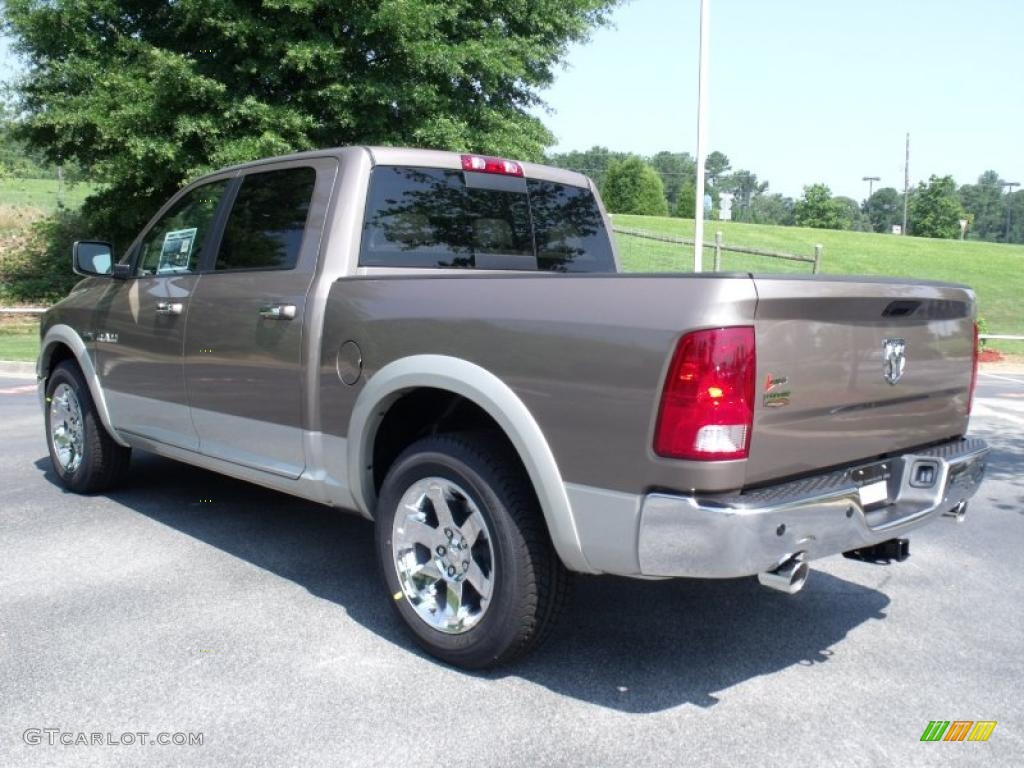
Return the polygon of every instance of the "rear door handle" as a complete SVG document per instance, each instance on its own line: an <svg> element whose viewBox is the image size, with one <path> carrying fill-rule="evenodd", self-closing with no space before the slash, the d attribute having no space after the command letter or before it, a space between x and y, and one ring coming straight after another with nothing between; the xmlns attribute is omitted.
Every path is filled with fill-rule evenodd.
<svg viewBox="0 0 1024 768"><path fill-rule="evenodd" d="M289 304L274 304L261 307L259 311L260 318L280 320L290 320L295 318L296 314L296 309L295 305Z"/></svg>
<svg viewBox="0 0 1024 768"><path fill-rule="evenodd" d="M183 304L180 302L171 302L161 301L156 304L155 312L159 314L180 315L183 309Z"/></svg>

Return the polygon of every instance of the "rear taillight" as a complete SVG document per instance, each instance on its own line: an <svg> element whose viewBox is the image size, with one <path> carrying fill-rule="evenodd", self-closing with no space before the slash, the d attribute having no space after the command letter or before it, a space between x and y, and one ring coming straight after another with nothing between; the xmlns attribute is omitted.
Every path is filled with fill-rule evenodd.
<svg viewBox="0 0 1024 768"><path fill-rule="evenodd" d="M654 449L658 455L671 458L699 460L722 460L747 458L751 436L754 406L756 365L754 327L730 327L698 331L684 335L677 345L664 386L655 432Z"/></svg>
<svg viewBox="0 0 1024 768"><path fill-rule="evenodd" d="M490 156L472 155L461 155L462 170L523 177L524 173L521 165L514 161Z"/></svg>
<svg viewBox="0 0 1024 768"><path fill-rule="evenodd" d="M967 404L967 414L970 415L972 407L977 378L979 362L979 329L976 321L973 328L972 370L972 372Z"/></svg>

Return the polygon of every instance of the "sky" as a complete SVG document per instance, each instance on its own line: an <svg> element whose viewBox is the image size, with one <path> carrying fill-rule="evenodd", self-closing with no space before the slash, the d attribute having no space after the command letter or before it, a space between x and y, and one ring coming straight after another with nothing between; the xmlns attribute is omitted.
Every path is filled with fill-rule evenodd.
<svg viewBox="0 0 1024 768"><path fill-rule="evenodd" d="M769 191L798 197L804 185L824 181L835 193L861 200L868 194L864 176L881 176L881 186L903 187L905 134L911 132L910 183L951 173L959 184L968 183L990 167L1010 181L1024 181L1024 68L1020 54L1024 29L1023 0L856 0L711 0L709 148L727 153L734 168L749 168L770 183ZM599 145L649 155L661 150L696 152L699 0L634 0L612 13L613 26L597 31L587 43L573 47L553 86L542 94L552 112L537 112L557 137L556 152Z"/></svg>
<svg viewBox="0 0 1024 768"><path fill-rule="evenodd" d="M711 0L710 87L710 149L726 152L735 168L748 168L770 183L769 191L797 197L806 183L826 182L834 193L862 199L868 191L863 176L881 176L880 186L902 187L905 133L911 132L911 182L951 173L960 184L971 182L991 168L1010 181L1024 181L1024 74L1020 52L1024 21L1024 0L856 0ZM553 86L542 93L550 111L537 112L557 137L556 151L602 146L649 155L663 149L695 153L699 0L632 0L612 12L612 25L595 32L589 42L573 46ZM11 78L18 66L0 37L0 81Z"/></svg>

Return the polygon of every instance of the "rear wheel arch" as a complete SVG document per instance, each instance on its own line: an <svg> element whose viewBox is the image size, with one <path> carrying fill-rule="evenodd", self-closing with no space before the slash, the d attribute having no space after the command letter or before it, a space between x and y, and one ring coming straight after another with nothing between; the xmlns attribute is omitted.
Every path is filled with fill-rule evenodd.
<svg viewBox="0 0 1024 768"><path fill-rule="evenodd" d="M382 425L395 404L419 391L431 391L442 397L460 398L485 415L511 445L522 464L535 492L556 551L567 567L578 572L594 572L583 554L565 487L554 456L539 426L526 406L512 390L494 374L471 362L455 357L439 355L416 355L397 360L383 367L370 378L358 398L349 423L348 440L348 480L357 506L364 515L372 517L377 498L377 477L383 475L373 467L376 441Z"/></svg>

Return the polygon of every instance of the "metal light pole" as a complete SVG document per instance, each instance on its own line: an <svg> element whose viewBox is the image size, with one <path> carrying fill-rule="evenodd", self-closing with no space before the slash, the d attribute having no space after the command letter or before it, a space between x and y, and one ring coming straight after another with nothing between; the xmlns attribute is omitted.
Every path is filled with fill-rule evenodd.
<svg viewBox="0 0 1024 768"><path fill-rule="evenodd" d="M699 82L698 87L698 117L696 163L695 237L694 250L694 272L701 272L704 229L705 170L707 147L707 114L709 53L710 0L700 0Z"/></svg>
<svg viewBox="0 0 1024 768"><path fill-rule="evenodd" d="M903 219L901 234L903 236L907 236L908 214L909 180L910 136L908 131L906 135L905 177L904 194Z"/></svg>
<svg viewBox="0 0 1024 768"><path fill-rule="evenodd" d="M1010 241L1011 220L1012 212L1012 199L1013 189L1020 186L1020 182L1003 182L1003 186L1007 189L1007 217L1006 234L1005 239L1008 244Z"/></svg>
<svg viewBox="0 0 1024 768"><path fill-rule="evenodd" d="M873 192L873 183L880 181L880 177L874 176L866 176L862 178L863 181L867 181L869 184L869 194L867 199L870 200Z"/></svg>

